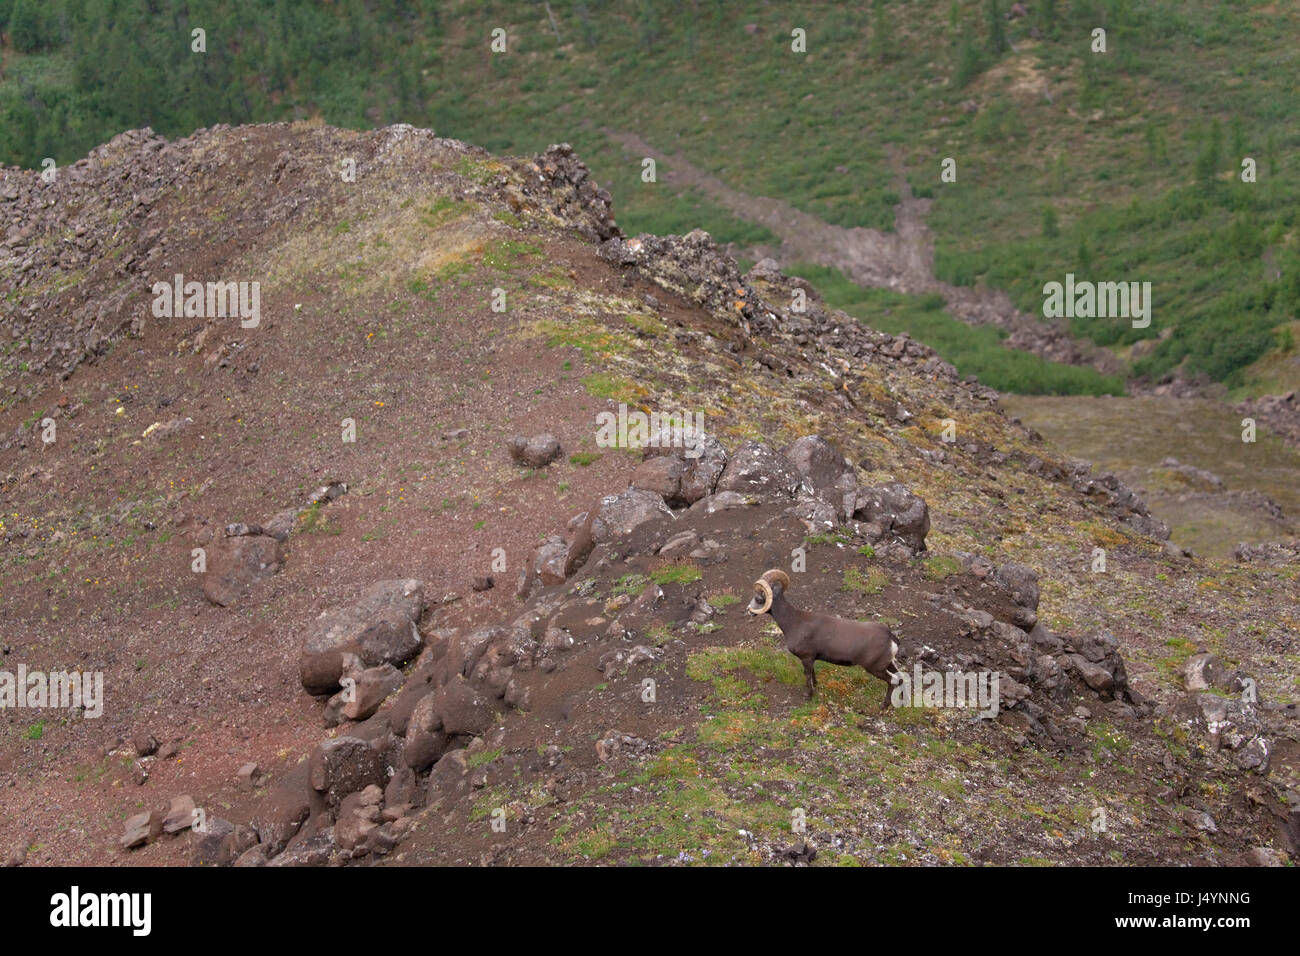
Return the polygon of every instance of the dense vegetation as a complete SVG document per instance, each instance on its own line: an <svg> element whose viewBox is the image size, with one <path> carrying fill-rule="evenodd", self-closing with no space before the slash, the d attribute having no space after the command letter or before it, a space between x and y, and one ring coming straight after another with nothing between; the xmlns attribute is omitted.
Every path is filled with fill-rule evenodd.
<svg viewBox="0 0 1300 956"><path fill-rule="evenodd" d="M1028 18L1006 21L1001 0L772 5L754 0L512 0L337 0L333 3L128 0L0 0L0 24L7 24L0 88L0 161L35 166L46 156L71 161L123 129L147 124L171 136L220 122L315 118L347 127L410 121L500 152L528 153L567 138L613 191L624 228L660 232L702 227L742 248L772 237L694 194L640 181L640 158L627 155L604 129L630 130L753 194L777 196L836 225L892 228L894 150L918 193L933 197L939 278L1006 288L1025 310L1041 310L1043 284L1073 271L1079 278L1152 281L1155 306L1151 328L1135 331L1126 321L1076 320L1073 331L1133 359L1135 372L1156 376L1184 367L1249 391L1256 360L1294 346L1300 285L1297 47L1300 13L1293 4L1188 0L1038 0ZM508 53L489 50L492 29L508 31ZM938 179L943 157L957 160L957 182ZM1257 163L1257 183L1242 182L1241 163L1247 155ZM791 52L792 28L806 29L807 53ZM206 30L206 54L191 53L193 29ZM1107 52L1091 53L1093 29L1105 28ZM949 329L992 362L986 343ZM935 309L902 309L917 320Z"/></svg>
<svg viewBox="0 0 1300 956"><path fill-rule="evenodd" d="M1000 343L1007 333L995 326L968 326L951 317L945 310L942 295L905 295L882 289L868 289L854 284L836 269L795 263L785 271L812 280L829 304L867 322L873 328L895 334L906 332L935 349L944 359L952 363L962 375L975 375L981 382L1002 391L1022 394L1087 395L1124 394L1124 382L1116 377L1104 376L1091 367L1078 367L1049 361L1029 353L1006 348Z"/></svg>

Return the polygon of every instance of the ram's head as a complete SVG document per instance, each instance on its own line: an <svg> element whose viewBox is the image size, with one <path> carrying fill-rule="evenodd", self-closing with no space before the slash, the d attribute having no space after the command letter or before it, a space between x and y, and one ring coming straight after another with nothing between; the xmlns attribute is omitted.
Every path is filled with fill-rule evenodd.
<svg viewBox="0 0 1300 956"><path fill-rule="evenodd" d="M790 584L790 580L786 573L778 569L773 569L765 572L759 579L754 582L754 596L747 608L748 612L755 615L759 615L769 612L774 599L774 587L779 588L783 591L787 590Z"/></svg>

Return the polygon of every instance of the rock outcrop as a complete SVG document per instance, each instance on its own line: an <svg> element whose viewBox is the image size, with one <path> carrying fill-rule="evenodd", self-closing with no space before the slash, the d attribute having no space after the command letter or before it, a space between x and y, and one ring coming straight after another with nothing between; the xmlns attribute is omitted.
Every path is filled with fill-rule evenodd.
<svg viewBox="0 0 1300 956"><path fill-rule="evenodd" d="M345 655L354 654L367 668L387 664L400 666L413 658L420 649L422 641L417 624L424 605L423 585L415 578L380 582L368 589L355 604L321 614L309 627L299 660L299 670L302 683L309 693L324 694L336 691L344 671Z"/></svg>

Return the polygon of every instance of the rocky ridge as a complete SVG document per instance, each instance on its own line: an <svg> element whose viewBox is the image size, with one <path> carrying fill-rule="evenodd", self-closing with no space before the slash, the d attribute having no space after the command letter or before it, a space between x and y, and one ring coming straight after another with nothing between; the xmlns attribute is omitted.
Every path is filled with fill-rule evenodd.
<svg viewBox="0 0 1300 956"><path fill-rule="evenodd" d="M556 727L568 707L549 699L555 687L594 671L615 687L650 670L666 682L698 663L703 637L738 639L717 591L743 587L766 567L788 565L792 547L826 549L833 572L851 552L888 579L885 608L908 623L910 663L1004 669L1009 706L997 720L976 725L997 745L1085 757L1107 723L1131 735L1144 766L1162 766L1151 727L1180 727L1187 740L1215 742L1204 754L1167 755L1166 772L1177 779L1260 779L1250 810L1203 801L1221 833L1191 851L1221 860L1246 852L1262 817L1287 823L1294 776L1286 703L1234 701L1222 714L1205 696L1222 688L1153 695L1151 662L1121 652L1140 638L1130 626L1116 636L1087 612L1081 624L1056 623L1072 596L1083 533L1108 543L1114 565L1173 576L1211 573L1187 555L1169 556L1140 498L1115 478L1057 458L1033 434L1004 420L992 391L965 381L921 343L877 332L824 306L813 288L762 262L744 276L704 233L664 238L618 234L608 201L569 149L555 146L541 157L500 163L469 147L399 127L363 137L375 163L401 149L476 165L447 179L457 195L509 209L535 231L572 228L589 241L595 257L651 308L684 300L704 316L669 325L652 341L657 357L674 349L680 368L616 362L612 368L653 381L704 383L723 372L733 392L754 389L754 405L727 407L716 393L699 398L728 430L712 436L700 461L652 446L630 468L628 489L611 488L532 553L519 583L524 608L485 626L456 627L449 598L431 598L416 567L327 599L296 625L302 638L299 678L334 734L289 769L273 774L244 825L221 820L196 835L196 862L333 863L403 852L432 818L419 804L452 814L517 769L569 798L607 773L672 757L651 727L597 725L590 754L567 756L560 743L510 744L515 726L539 734L539 714ZM223 614L256 605L296 519L248 521L252 508L196 532L255 572ZM229 163L216 144L259 132L216 129L175 144L175 162L214 171ZM275 165L287 196L316 173L287 145ZM185 801L133 824L130 841L155 839L154 826L184 818ZM760 843L752 848L760 861L808 862L811 851ZM701 699L687 681L673 706L677 721L698 721ZM806 598L833 604L844 589L823 567ZM1023 526L1013 506L1028 496L1047 518L1047 529ZM114 162L125 167L153 140L126 137ZM898 732L890 716L866 715L875 737ZM1083 531L1068 542L1048 537L1052 522ZM6 450L24 449L35 440L30 429L16 431ZM543 818L537 804L511 805L525 822ZM512 850L488 847L489 861L510 861ZM133 332L120 323L107 333L110 345ZM814 834L823 849L845 835ZM708 586L675 580L699 571ZM1109 767L1104 745L1092 769ZM1233 610L1259 626L1249 606ZM308 134L332 142L336 130ZM1102 620L1128 621L1106 608Z"/></svg>

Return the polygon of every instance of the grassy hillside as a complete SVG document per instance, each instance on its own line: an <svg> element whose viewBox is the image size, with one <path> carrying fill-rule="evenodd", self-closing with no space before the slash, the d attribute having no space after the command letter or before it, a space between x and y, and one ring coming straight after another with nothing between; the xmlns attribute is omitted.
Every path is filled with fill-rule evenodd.
<svg viewBox="0 0 1300 956"><path fill-rule="evenodd" d="M1157 377L1181 365L1245 392L1300 384L1261 372L1295 347L1285 330L1300 300L1300 251L1297 247L1296 7L1272 2L1039 2L1027 18L1007 22L1003 2L877 2L853 5L559 0L541 3L346 1L328 6L218 2L89 5L0 0L0 22L9 21L0 96L0 160L36 166L45 155L68 161L122 129L149 124L170 136L219 122L313 117L354 128L405 120L509 154L534 152L555 141L570 140L615 195L623 228L664 233L704 226L720 240L755 245L771 236L690 192L642 181L640 158L627 155L605 130L630 130L753 194L777 196L836 225L891 229L895 201L888 150L898 155L917 194L932 197L938 278L1005 288L1026 311L1041 310L1043 283L1073 272L1081 278L1152 281L1155 307L1151 327L1135 331L1125 320L1076 320L1072 331L1133 360L1135 371ZM1246 155L1257 163L1257 182L1241 183L1239 166ZM194 27L206 29L207 54L190 52ZM942 159L956 160L957 182L940 182ZM1107 52L1093 54L1091 32L1105 28ZM806 53L791 52L794 28L806 30ZM488 48L497 28L506 31L506 53Z"/></svg>
<svg viewBox="0 0 1300 956"><path fill-rule="evenodd" d="M407 822L385 850L394 863L711 865L812 859L814 865L1227 864L1255 851L1282 862L1297 851L1284 830L1300 784L1294 720L1260 706L1261 726L1211 737L1202 718L1228 696L1186 694L1183 667L1200 650L1257 681L1261 702L1290 703L1300 685L1300 565L1192 558L1148 535L1122 490L1081 476L1048 444L1004 415L988 390L957 382L922 347L859 329L814 296L798 318L784 277L740 279L728 260L695 239L643 243L637 265L601 254L587 233L606 216L604 201L572 202L587 173L561 151L514 163L415 130L344 131L307 123L216 129L171 144L139 132L108 145L48 205L35 172L10 173L18 218L34 223L30 270L0 278L0 296L44 305L0 311L0 334L74 338L85 307L109 341L61 379L57 345L21 353L44 364L36 383L0 369L0 387L25 386L0 413L0 587L6 668L102 670L109 703L99 721L63 709L7 711L0 725L0 845L30 848L29 864L183 865L199 856L189 835L122 849L123 821L186 793L213 817L305 839L293 849L247 849L282 864L327 830L329 862L352 862L344 810L299 813L314 749L326 739L375 733L399 753L396 698L370 719L326 726L325 704L303 691L299 651L313 624L382 581L421 579L428 605L418 627L429 654L404 674L414 689L449 662L484 696L446 765L407 779L414 806L385 791L385 807ZM709 512L681 510L600 546L571 578L517 600L513 584L542 541L634 480L642 452L597 445L596 424L614 399L658 412L695 411L732 454L750 439L775 449L814 433L835 444L864 488L900 480L930 504L927 552L902 555L865 522L821 532L789 514L786 497ZM895 626L912 664L1002 672L1007 707L992 721L960 708L885 708L877 679L826 664L815 700L769 624L744 612L751 581L802 549L808 561L795 578L799 605ZM148 311L151 281L179 270L195 277L260 277L263 321L253 330L216 315L129 322ZM231 602L212 598L245 544L230 525L282 528L278 557ZM1065 646L1108 659L1123 653L1124 681L1158 710L1076 678ZM1035 654L995 570L1013 561L1037 574ZM547 429L565 452L544 468L515 465L506 442ZM519 697L468 660L472 641L489 665L550 648L511 678ZM874 297L872 312L901 320L924 300ZM668 537L691 529L704 556L659 554ZM1241 470L1277 461L1263 442L1240 446ZM1274 754L1267 776L1244 763L1246 739ZM88 261L73 260L60 237L77 227ZM358 157L355 183L334 175L337 156ZM249 760L269 777L247 788L235 774ZM144 733L172 754L141 755ZM488 823L499 808L509 823L506 839ZM320 499L324 482L347 493Z"/></svg>
<svg viewBox="0 0 1300 956"><path fill-rule="evenodd" d="M829 303L880 330L896 334L906 332L933 348L964 375L974 375L983 383L1002 391L1024 394L1122 395L1125 383L1116 376L1105 376L1093 369L1055 363L1026 352L1005 348L1001 343L1007 333L994 326L968 326L951 317L945 310L941 295L907 295L881 289L867 289L853 283L831 268L795 263L785 270L814 282Z"/></svg>

